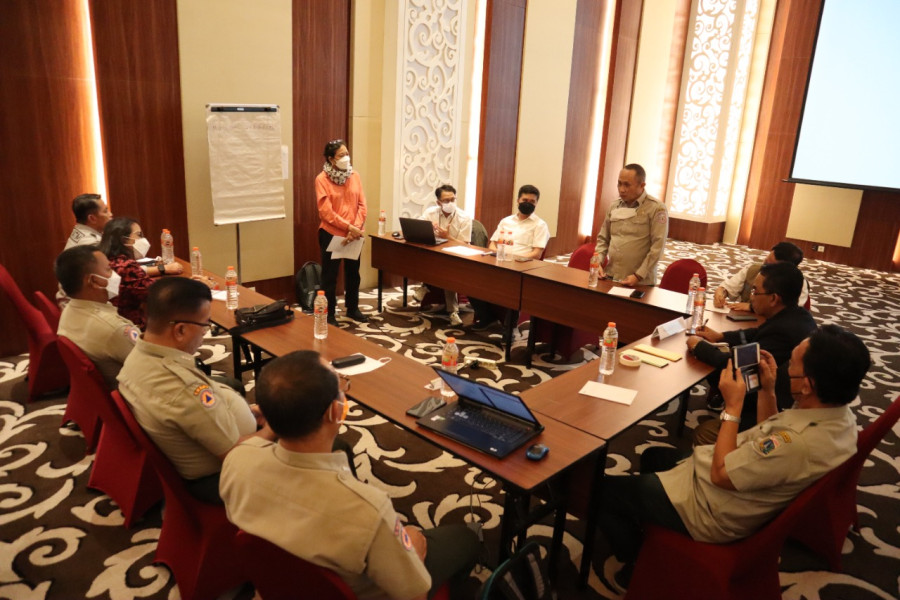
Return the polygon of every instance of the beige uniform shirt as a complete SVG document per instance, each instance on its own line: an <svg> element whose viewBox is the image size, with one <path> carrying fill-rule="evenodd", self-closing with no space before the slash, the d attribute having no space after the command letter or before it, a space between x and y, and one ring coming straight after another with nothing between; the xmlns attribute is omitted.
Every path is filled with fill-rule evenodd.
<svg viewBox="0 0 900 600"><path fill-rule="evenodd" d="M623 200L619 199L611 205L597 238L596 252L600 254L601 261L608 257L610 262L604 271L616 280L620 280L632 274L638 275L640 284L656 285L656 267L663 254L668 225L667 209L662 202L649 196L645 192L638 198L636 207L629 207Z"/></svg>
<svg viewBox="0 0 900 600"><path fill-rule="evenodd" d="M427 593L431 584L430 576L415 551L386 493L352 477L345 453L318 454L292 452L275 443L256 437L245 441L229 453L222 468L220 489L229 520L243 530L270 541L289 552L308 561L335 571L354 591L360 599L383 598L411 598Z"/></svg>
<svg viewBox="0 0 900 600"><path fill-rule="evenodd" d="M140 331L132 322L118 314L116 307L109 303L103 303L87 300L71 299L67 304L60 318L58 334L67 337L85 353L97 367L110 390L118 387L117 376L125 360L132 350L140 336Z"/></svg>
<svg viewBox="0 0 900 600"><path fill-rule="evenodd" d="M727 490L712 483L711 473L714 445L697 446L691 456L671 470L657 474L669 498L693 539L704 542L723 543L743 538L759 530L808 486L855 454L857 435L855 416L847 406L812 409L791 409L775 415L737 436L738 447L725 457L726 471L736 490Z"/></svg>
<svg viewBox="0 0 900 600"><path fill-rule="evenodd" d="M429 220L443 229L447 229L450 239L467 243L471 243L472 231L472 219L457 208L451 216L445 215L440 207L435 205L424 210L421 218Z"/></svg>
<svg viewBox="0 0 900 600"><path fill-rule="evenodd" d="M140 339L126 360L118 377L120 393L131 406L137 421L185 479L197 479L220 471L221 463L218 457L233 447L240 437L256 432L256 421L246 401L234 390L213 381L195 366L193 357L176 349L149 343Z"/></svg>

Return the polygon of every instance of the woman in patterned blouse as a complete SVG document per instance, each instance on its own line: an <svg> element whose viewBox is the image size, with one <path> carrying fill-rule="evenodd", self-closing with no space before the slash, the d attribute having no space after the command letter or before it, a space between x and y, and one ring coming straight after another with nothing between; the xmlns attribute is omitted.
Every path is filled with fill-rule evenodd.
<svg viewBox="0 0 900 600"><path fill-rule="evenodd" d="M116 306L120 315L130 320L143 331L146 327L145 310L145 301L153 278L167 274L181 274L184 268L178 263L147 267L140 266L136 261L148 254L150 245L144 236L140 225L133 218L119 217L111 220L105 225L99 248L109 259L111 268L117 272L121 278L118 296L110 301Z"/></svg>

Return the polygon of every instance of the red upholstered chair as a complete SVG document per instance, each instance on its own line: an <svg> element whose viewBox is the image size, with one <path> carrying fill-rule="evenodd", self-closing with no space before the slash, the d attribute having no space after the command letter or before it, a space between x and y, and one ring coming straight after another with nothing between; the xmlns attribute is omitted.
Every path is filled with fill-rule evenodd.
<svg viewBox="0 0 900 600"><path fill-rule="evenodd" d="M686 294L687 294L689 286L690 280L694 273L699 273L702 287L707 287L707 276L705 268L698 262L692 259L679 259L670 264L666 269L662 278L659 284L659 288Z"/></svg>
<svg viewBox="0 0 900 600"><path fill-rule="evenodd" d="M68 368L70 379L70 388L62 421L63 425L71 420L78 425L84 436L86 448L89 452L96 448L101 431L101 406L109 394L102 376L88 357L68 338L61 336L57 338L58 349L63 360Z"/></svg>
<svg viewBox="0 0 900 600"><path fill-rule="evenodd" d="M65 365L60 357L56 342L56 332L52 330L39 310L29 303L7 270L0 264L0 286L13 303L27 330L29 351L28 382L29 391L28 400L31 401L44 394L65 388L68 384L69 377Z"/></svg>
<svg viewBox="0 0 900 600"><path fill-rule="evenodd" d="M246 573L245 579L250 579L262 600L279 600L288 598L318 600L356 600L357 596L347 584L331 570L306 561L259 537L240 530L237 535L237 544L239 556ZM441 586L433 600L449 600L448 586Z"/></svg>
<svg viewBox="0 0 900 600"><path fill-rule="evenodd" d="M670 530L651 525L646 527L644 540L625 600L653 600L672 597L672 590L678 590L678 597L696 600L777 600L782 598L778 569L780 553L784 542L800 518L820 502L823 494L827 494L835 478L840 476L851 459L807 488L772 521L756 533L742 540L728 544L713 544L694 541L689 537Z"/></svg>
<svg viewBox="0 0 900 600"><path fill-rule="evenodd" d="M173 573L183 599L211 599L244 582L243 570L239 560L236 545L237 528L227 520L224 507L201 502L190 495L183 481L171 463L146 434L135 419L128 405L116 390L112 394L114 404L131 434L145 453L150 464L158 476L165 495L165 506L161 531L154 561L164 563Z"/></svg>
<svg viewBox="0 0 900 600"><path fill-rule="evenodd" d="M88 484L89 488L100 490L109 496L117 503L125 518L125 526L129 527L152 507L163 499L163 492L156 474L151 467L144 452L131 435L116 407L101 375L89 358L68 338L60 336L58 342L60 352L69 369L71 385L68 408L71 404L73 394L81 395L95 406L102 422L97 449Z"/></svg>
<svg viewBox="0 0 900 600"><path fill-rule="evenodd" d="M881 416L859 434L856 454L838 469L839 473L829 481L826 492L816 498L795 524L790 533L790 537L799 541L819 555L826 559L832 571L841 571L841 551L848 532L851 526L858 529L858 518L856 497L858 481L863 465L872 451L897 422L900 417L900 396L898 396Z"/></svg>
<svg viewBox="0 0 900 600"><path fill-rule="evenodd" d="M34 291L34 297L36 306L44 316L51 329L54 333L58 331L59 323L61 312L58 305L52 301L41 291Z"/></svg>

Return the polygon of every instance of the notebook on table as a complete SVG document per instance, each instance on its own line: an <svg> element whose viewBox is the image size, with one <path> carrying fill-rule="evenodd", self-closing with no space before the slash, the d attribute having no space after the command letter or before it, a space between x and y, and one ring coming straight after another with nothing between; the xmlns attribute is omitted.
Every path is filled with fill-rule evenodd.
<svg viewBox="0 0 900 600"><path fill-rule="evenodd" d="M442 244L448 241L447 239L436 237L434 231L432 222L425 219L417 219L401 217L400 219L401 229L403 236L407 241L432 246Z"/></svg>
<svg viewBox="0 0 900 600"><path fill-rule="evenodd" d="M453 390L458 396L457 400L417 420L417 424L477 450L502 459L542 431L543 427L519 397L438 369L438 374Z"/></svg>

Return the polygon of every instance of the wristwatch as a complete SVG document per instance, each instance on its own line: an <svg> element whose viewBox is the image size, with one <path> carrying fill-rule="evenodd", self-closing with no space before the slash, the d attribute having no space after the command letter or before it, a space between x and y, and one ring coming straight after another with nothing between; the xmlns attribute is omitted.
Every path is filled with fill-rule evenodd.
<svg viewBox="0 0 900 600"><path fill-rule="evenodd" d="M720 421L727 421L737 423L739 424L741 421L741 417L736 417L728 413L724 409L720 414Z"/></svg>
<svg viewBox="0 0 900 600"><path fill-rule="evenodd" d="M166 267L165 263L161 262L160 262L157 267L159 271L161 276L167 275L166 274Z"/></svg>

